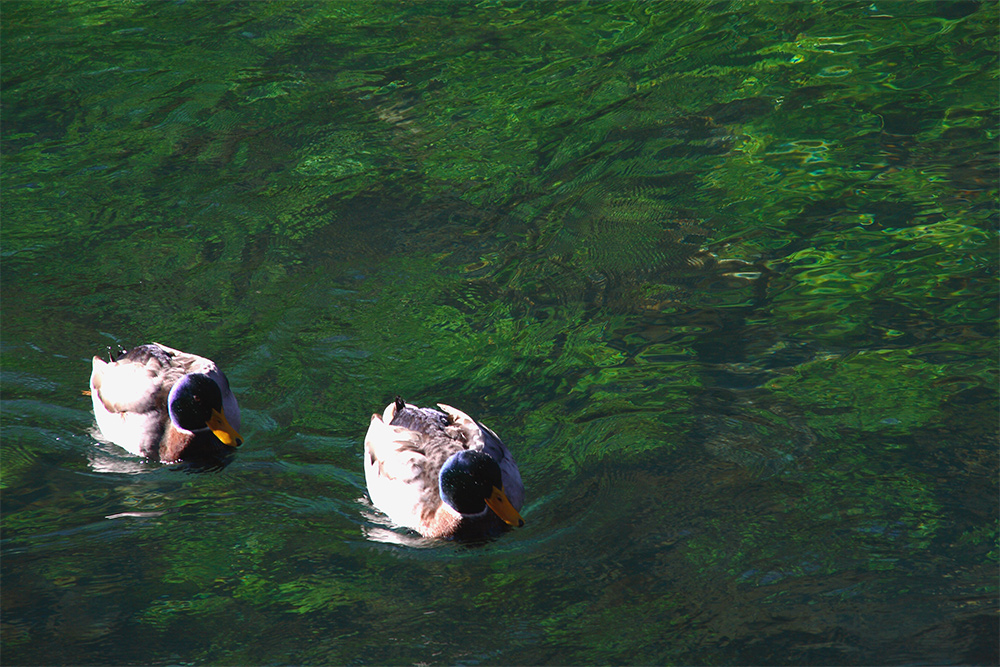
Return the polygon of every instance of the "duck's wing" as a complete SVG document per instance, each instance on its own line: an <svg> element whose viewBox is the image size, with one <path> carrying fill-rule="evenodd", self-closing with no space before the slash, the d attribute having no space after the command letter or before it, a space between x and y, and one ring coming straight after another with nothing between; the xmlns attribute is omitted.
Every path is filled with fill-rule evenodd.
<svg viewBox="0 0 1000 667"><path fill-rule="evenodd" d="M128 412L143 413L153 411L164 405L165 391L164 385L169 379L167 371L170 366L169 357L161 356L148 349L151 346L141 346L130 351L114 362L106 362L94 356L91 380L91 389L95 404L99 401L104 409L112 413L123 413Z"/></svg>
<svg viewBox="0 0 1000 667"><path fill-rule="evenodd" d="M447 415L449 424L446 429L450 437L462 443L466 449L471 449L477 451L485 451L486 443L483 431L478 423L465 413L445 404L438 404L439 408Z"/></svg>
<svg viewBox="0 0 1000 667"><path fill-rule="evenodd" d="M169 365L169 359L151 350L138 348L127 353L114 362L108 363L94 356L90 385L94 414L102 437L136 455L155 457L167 422L166 397L172 383L169 373L164 372L164 364Z"/></svg>
<svg viewBox="0 0 1000 667"><path fill-rule="evenodd" d="M501 476L504 486L504 492L516 510L520 510L524 500L524 488L518 468L509 449L491 429L469 417L466 413L445 404L437 405L448 416L453 428L467 444L467 448L482 451L496 460L501 469Z"/></svg>
<svg viewBox="0 0 1000 667"><path fill-rule="evenodd" d="M365 470L367 487L373 504L385 513L394 523L419 531L432 521L442 504L438 483L440 469L449 456L461 446L441 438L431 437L424 433L388 423L393 414L388 407L385 415L373 415L365 440Z"/></svg>
<svg viewBox="0 0 1000 667"><path fill-rule="evenodd" d="M484 425L480 424L484 441L484 451L497 461L501 469L501 476L504 486L504 492L513 507L518 511L522 508L524 501L524 487L518 467L510 451L493 431Z"/></svg>
<svg viewBox="0 0 1000 667"><path fill-rule="evenodd" d="M191 373L211 374L213 372L219 372L217 366L214 361L201 356L185 352L157 343L143 345L129 351L126 356L133 355L133 353L141 354L145 358L156 358L164 368L170 368L175 370L178 376Z"/></svg>

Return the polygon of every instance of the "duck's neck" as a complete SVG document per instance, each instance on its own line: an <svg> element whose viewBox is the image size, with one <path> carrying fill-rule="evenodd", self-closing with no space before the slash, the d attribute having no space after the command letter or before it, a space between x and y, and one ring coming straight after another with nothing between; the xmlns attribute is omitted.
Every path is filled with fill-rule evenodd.
<svg viewBox="0 0 1000 667"><path fill-rule="evenodd" d="M459 530L462 523L462 516L445 502L441 502L437 509L433 513L429 513L424 516L419 531L423 535L429 537L449 537Z"/></svg>
<svg viewBox="0 0 1000 667"><path fill-rule="evenodd" d="M429 513L421 525L419 532L426 537L455 538L460 540L473 539L480 539L501 534L507 530L507 525L494 513L488 509L481 514L470 516L464 516L442 501L440 505L433 515Z"/></svg>
<svg viewBox="0 0 1000 667"><path fill-rule="evenodd" d="M192 441L194 434L182 432L176 428L168 421L163 438L161 439L157 456L161 462L172 463L181 460L184 451Z"/></svg>

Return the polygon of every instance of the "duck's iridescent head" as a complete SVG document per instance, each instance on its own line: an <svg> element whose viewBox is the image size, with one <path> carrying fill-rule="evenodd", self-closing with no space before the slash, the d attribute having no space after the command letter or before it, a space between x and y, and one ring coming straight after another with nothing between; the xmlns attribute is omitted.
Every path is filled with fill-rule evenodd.
<svg viewBox="0 0 1000 667"><path fill-rule="evenodd" d="M483 514L488 508L509 525L520 527L525 523L520 515L507 498L504 492L500 467L493 458L482 452L469 450L463 450L451 456L442 467L439 478L439 487L441 498L450 506L464 516L474 516Z"/></svg>
<svg viewBox="0 0 1000 667"><path fill-rule="evenodd" d="M175 383L168 396L168 410L170 418L176 426L185 430L195 432L209 428L217 439L225 445L236 447L242 444L242 437L229 423L224 412L221 390L213 379L204 374L193 373L184 376Z"/></svg>

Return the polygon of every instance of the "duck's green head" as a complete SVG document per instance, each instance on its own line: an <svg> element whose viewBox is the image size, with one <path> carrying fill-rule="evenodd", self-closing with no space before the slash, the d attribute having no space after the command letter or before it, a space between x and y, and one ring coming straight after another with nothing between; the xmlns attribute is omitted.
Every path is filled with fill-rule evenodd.
<svg viewBox="0 0 1000 667"><path fill-rule="evenodd" d="M242 438L227 420L224 411L221 390L213 379L203 374L187 374L176 382L168 395L168 410L171 420L178 426L189 431L196 431L208 428L225 445L236 447L242 443Z"/></svg>
<svg viewBox="0 0 1000 667"><path fill-rule="evenodd" d="M518 527L523 526L524 521L504 493L500 467L493 458L479 451L464 450L451 456L442 467L439 478L439 488L442 499L450 506L461 514L470 516L482 514L488 507L507 524Z"/></svg>

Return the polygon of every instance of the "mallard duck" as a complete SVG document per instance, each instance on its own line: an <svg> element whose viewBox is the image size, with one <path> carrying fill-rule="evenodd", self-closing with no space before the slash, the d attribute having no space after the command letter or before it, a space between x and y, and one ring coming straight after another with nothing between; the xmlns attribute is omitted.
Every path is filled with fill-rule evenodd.
<svg viewBox="0 0 1000 667"><path fill-rule="evenodd" d="M508 526L520 526L524 523L518 511L523 505L524 489L518 468L510 452L493 431L455 408L439 403L440 411L408 404L398 398L380 414L373 414L365 440L365 470L367 486L372 503L398 525L412 529L427 537L475 537L500 532Z"/></svg>
<svg viewBox="0 0 1000 667"><path fill-rule="evenodd" d="M182 461L222 459L243 442L239 433L240 411L226 377L211 360L154 343L138 346L124 353L110 363L94 356L90 383L93 406L97 425L104 438L134 454L167 463Z"/></svg>

